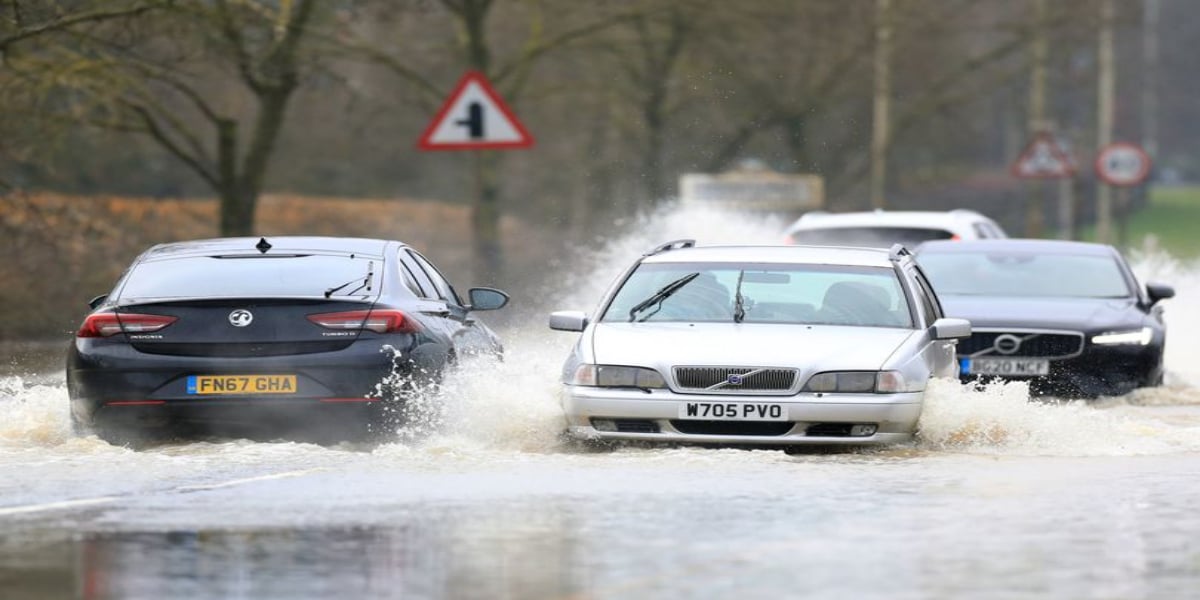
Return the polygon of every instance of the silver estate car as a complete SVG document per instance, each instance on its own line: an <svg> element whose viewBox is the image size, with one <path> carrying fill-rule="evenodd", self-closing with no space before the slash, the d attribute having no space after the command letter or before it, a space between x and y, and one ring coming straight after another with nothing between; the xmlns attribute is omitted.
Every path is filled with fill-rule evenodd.
<svg viewBox="0 0 1200 600"><path fill-rule="evenodd" d="M660 245L637 260L614 284L592 316L570 310L552 313L551 329L583 332L563 368L563 404L569 436L578 439L761 445L834 444L885 444L909 441L916 431L926 385L931 377L956 378L955 343L971 334L969 321L945 318L931 286L907 250L822 247L696 247L691 239Z"/></svg>

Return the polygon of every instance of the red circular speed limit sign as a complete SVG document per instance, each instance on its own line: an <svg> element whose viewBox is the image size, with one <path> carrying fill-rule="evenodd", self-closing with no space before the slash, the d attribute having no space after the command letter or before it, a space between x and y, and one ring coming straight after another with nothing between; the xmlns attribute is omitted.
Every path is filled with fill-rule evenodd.
<svg viewBox="0 0 1200 600"><path fill-rule="evenodd" d="M1105 183L1115 186L1134 186L1144 181L1150 172L1151 162L1149 155L1140 147L1134 144L1122 142L1117 142L1109 145L1102 149L1096 160L1095 167L1098 175Z"/></svg>

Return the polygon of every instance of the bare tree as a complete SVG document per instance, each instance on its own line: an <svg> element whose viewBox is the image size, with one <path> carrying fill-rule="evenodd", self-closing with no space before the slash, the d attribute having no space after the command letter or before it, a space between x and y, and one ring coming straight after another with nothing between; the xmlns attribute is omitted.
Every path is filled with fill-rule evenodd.
<svg viewBox="0 0 1200 600"><path fill-rule="evenodd" d="M33 111L48 119L71 121L146 136L208 184L220 199L220 230L223 235L247 235L253 232L257 203L291 99L301 81L305 58L302 45L314 18L316 0L285 0L274 4L246 0L216 0L211 3L185 2L132 3L127 7L101 10L86 6L7 36L6 63ZM105 26L100 22L126 18L125 26ZM227 72L232 79L223 86L211 85ZM252 100L248 109L235 99L240 94Z"/></svg>

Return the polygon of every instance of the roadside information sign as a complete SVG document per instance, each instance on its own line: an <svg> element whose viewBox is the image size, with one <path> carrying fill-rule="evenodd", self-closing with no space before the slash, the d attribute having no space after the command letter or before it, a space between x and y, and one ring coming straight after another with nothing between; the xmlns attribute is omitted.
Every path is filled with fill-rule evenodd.
<svg viewBox="0 0 1200 600"><path fill-rule="evenodd" d="M1098 154L1095 164L1096 173L1107 184L1121 187L1134 186L1143 182L1149 174L1151 167L1151 160L1149 156L1141 147L1131 143L1117 142L1107 146Z"/></svg>
<svg viewBox="0 0 1200 600"><path fill-rule="evenodd" d="M419 140L418 148L426 151L443 150L528 148L534 145L534 139L499 96L482 73L470 70L462 78L442 106Z"/></svg>
<svg viewBox="0 0 1200 600"><path fill-rule="evenodd" d="M1029 179L1045 179L1068 178L1074 175L1075 169L1070 156L1056 137L1048 132L1038 132L1012 165L1011 172L1015 177Z"/></svg>

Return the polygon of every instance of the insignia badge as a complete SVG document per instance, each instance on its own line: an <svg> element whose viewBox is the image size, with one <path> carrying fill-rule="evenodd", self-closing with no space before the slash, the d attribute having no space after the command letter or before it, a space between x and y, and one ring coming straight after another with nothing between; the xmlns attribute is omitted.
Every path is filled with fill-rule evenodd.
<svg viewBox="0 0 1200 600"><path fill-rule="evenodd" d="M253 316L250 311L243 309L237 309L230 313L228 319L231 325L238 327L245 327L251 324L253 320Z"/></svg>

